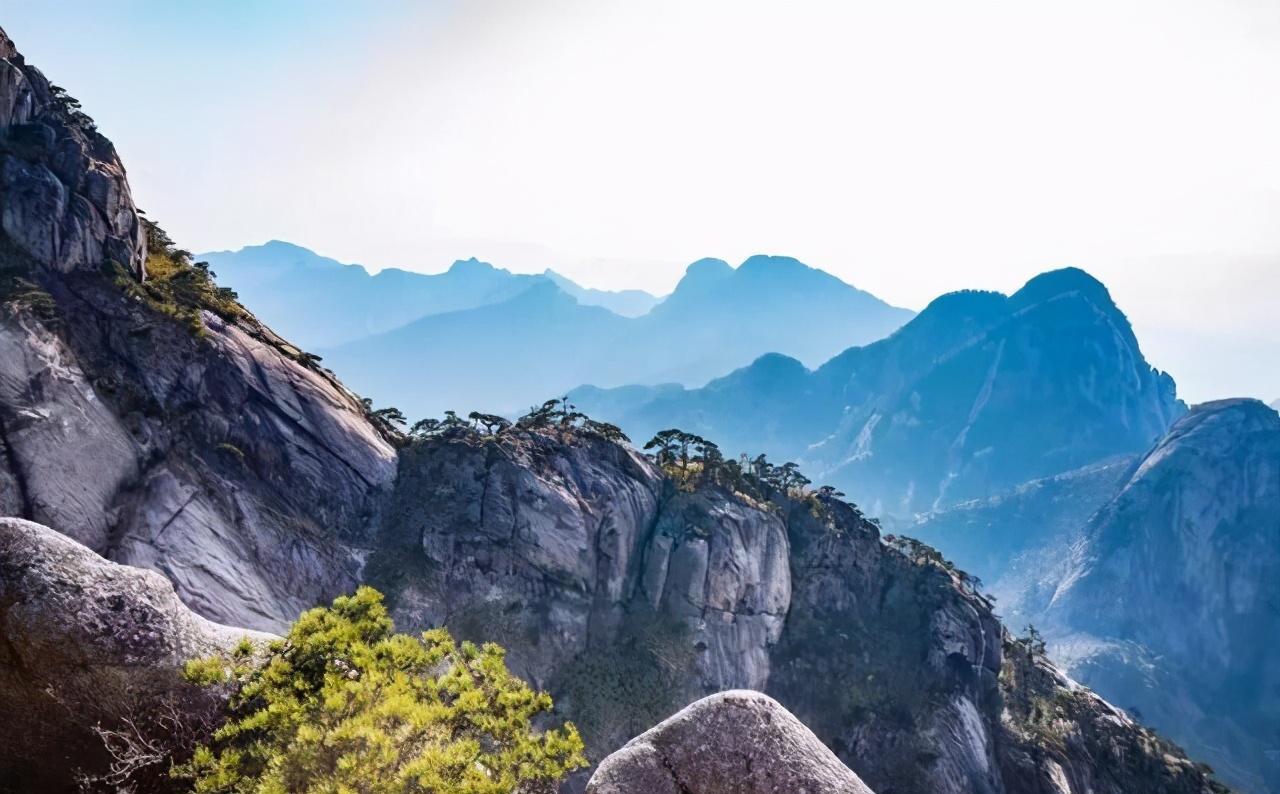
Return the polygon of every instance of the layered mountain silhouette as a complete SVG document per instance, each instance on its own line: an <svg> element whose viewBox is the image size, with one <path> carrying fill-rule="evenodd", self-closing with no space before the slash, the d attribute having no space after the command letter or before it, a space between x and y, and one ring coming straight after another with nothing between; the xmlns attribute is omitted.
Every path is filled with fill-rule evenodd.
<svg viewBox="0 0 1280 794"><path fill-rule="evenodd" d="M786 257L754 256L735 269L721 260L706 259L693 263L672 294L662 300L640 290L612 292L586 288L549 269L541 275L515 274L474 259L456 262L445 274L427 275L389 268L371 276L362 266L343 264L293 244L274 241L263 245L199 255L263 320L304 347L321 354L330 367L363 394L417 418L456 408L511 413L586 382L609 385L672 383L699 385L776 349L815 365L845 347L881 339L910 319L914 313L890 305L823 272Z"/></svg>
<svg viewBox="0 0 1280 794"><path fill-rule="evenodd" d="M890 333L913 315L788 257L752 257L736 270L718 259L695 262L672 294L642 317L628 318L597 305L585 305L551 279L541 279L504 301L463 310L433 314L386 332L318 351L333 370L358 391L381 404L394 404L412 417L439 415L443 410L471 408L508 415L585 382L609 384L676 382L695 385L731 370L778 346L814 362L847 345L849 340L871 341Z"/></svg>
<svg viewBox="0 0 1280 794"><path fill-rule="evenodd" d="M1070 268L1039 275L1011 296L990 292L961 292L942 296L888 339L844 351L812 371L793 358L771 354L702 388L578 389L572 395L579 406L619 424L638 438L665 427L678 427L718 440L727 453L744 451L800 461L809 472L841 488L878 514L908 515L947 504L995 494L1027 480L1064 472L1109 456L1142 451L1183 412L1171 378L1147 365L1129 324L1102 284L1081 270Z"/></svg>
<svg viewBox="0 0 1280 794"><path fill-rule="evenodd" d="M198 255L216 272L220 282L235 289L245 303L260 313L274 328L308 349L329 347L399 327L424 316L473 308L506 301L548 278L513 273L474 259L456 262L446 273L430 275L390 268L372 275L361 265L344 264L288 242L271 241L262 245ZM588 303L587 292L563 278L563 289L584 292L579 302ZM595 293L598 300L611 294Z"/></svg>

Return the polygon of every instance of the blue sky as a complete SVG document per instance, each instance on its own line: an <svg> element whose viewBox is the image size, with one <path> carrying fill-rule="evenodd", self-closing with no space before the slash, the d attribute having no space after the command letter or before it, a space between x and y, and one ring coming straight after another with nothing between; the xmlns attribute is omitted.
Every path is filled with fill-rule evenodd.
<svg viewBox="0 0 1280 794"><path fill-rule="evenodd" d="M792 254L900 305L918 308L940 292L967 287L1012 290L1041 270L1074 263L1102 278L1133 322L1150 360L1172 373L1192 401L1231 395L1280 397L1280 322L1273 308L1280 281L1280 3L1238 0L1207 4L1177 0L1080 0L1071 3L735 1L618 3L587 0L422 2L0 2L0 22L32 61L78 97L122 152L140 204L188 248L207 251L284 238L346 261L436 271L472 254L520 271L553 267L592 287L669 289L688 262L707 255L738 261L755 252Z"/></svg>

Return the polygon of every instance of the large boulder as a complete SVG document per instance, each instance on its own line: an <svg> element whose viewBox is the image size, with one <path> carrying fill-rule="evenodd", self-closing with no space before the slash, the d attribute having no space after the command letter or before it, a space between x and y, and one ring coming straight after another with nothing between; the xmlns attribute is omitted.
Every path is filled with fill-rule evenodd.
<svg viewBox="0 0 1280 794"><path fill-rule="evenodd" d="M732 690L699 700L635 739L603 761L587 785L588 794L834 794L872 794L870 789L798 720L772 698L750 690Z"/></svg>
<svg viewBox="0 0 1280 794"><path fill-rule="evenodd" d="M104 764L101 742L92 734L93 725L114 725L152 697L180 686L177 672L186 660L231 648L243 638L266 640L270 635L219 625L194 614L179 601L170 582L156 572L111 563L77 542L46 527L20 519L4 518L0 520L0 715L0 779L18 791L69 791L78 770L92 771Z"/></svg>

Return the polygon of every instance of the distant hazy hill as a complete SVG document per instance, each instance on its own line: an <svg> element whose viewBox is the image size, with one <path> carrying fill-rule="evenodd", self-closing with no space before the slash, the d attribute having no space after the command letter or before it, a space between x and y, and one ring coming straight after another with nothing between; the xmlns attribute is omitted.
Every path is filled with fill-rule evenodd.
<svg viewBox="0 0 1280 794"><path fill-rule="evenodd" d="M626 317L648 312L660 299L640 290L613 292L584 288L549 269L540 275L515 274L474 259L458 261L445 273L431 275L391 268L372 275L361 265L344 264L288 242L272 241L262 245L202 254L196 257L209 262L220 282L235 289L246 304L253 307L275 328L309 349L333 346L396 328L425 316L500 303L540 283L552 282L582 305L600 305Z"/></svg>
<svg viewBox="0 0 1280 794"><path fill-rule="evenodd" d="M812 371L787 356L769 355L700 389L628 389L623 393L583 387L572 394L579 405L642 438L663 427L679 427L717 440L728 454L763 451L774 457L800 460L811 475L839 486L876 513L903 515L994 494L1027 480L1065 472L1112 455L1142 451L1185 410L1175 396L1173 380L1146 364L1128 322L1102 285L1083 271L1067 268L1038 276L1011 297L982 291L944 295L891 337L867 346L851 348Z"/></svg>
<svg viewBox="0 0 1280 794"><path fill-rule="evenodd" d="M541 275L556 284L560 289L583 305L600 306L625 317L636 317L646 314L663 299L642 290L632 289L616 291L608 291L583 287L554 271L549 269Z"/></svg>
<svg viewBox="0 0 1280 794"><path fill-rule="evenodd" d="M372 275L360 265L343 264L287 242L273 241L259 246L202 254L197 257L209 262L220 282L238 291L242 300L274 328L310 350L335 345L394 328L427 315L497 303L519 294L543 278L514 274L474 260L456 262L445 274L427 275L389 268Z"/></svg>
<svg viewBox="0 0 1280 794"><path fill-rule="evenodd" d="M515 412L586 382L610 385L674 382L696 386L776 349L814 365L851 344L864 344L889 334L913 316L816 269L786 257L753 257L736 269L717 259L693 263L673 293L662 302L642 291L608 292L584 288L551 271L538 275L518 275L475 260L459 261L446 273L433 276L388 269L372 276L360 266L344 265L288 243L274 242L261 246L203 255L223 282L238 290L243 301L274 327L324 356L325 363L357 390L383 405L396 405L414 419L446 410Z"/></svg>

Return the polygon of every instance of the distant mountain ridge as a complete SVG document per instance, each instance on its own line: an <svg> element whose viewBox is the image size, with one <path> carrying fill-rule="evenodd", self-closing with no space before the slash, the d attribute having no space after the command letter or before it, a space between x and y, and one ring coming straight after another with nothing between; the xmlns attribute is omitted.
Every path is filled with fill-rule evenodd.
<svg viewBox="0 0 1280 794"><path fill-rule="evenodd" d="M764 452L775 458L798 460L813 474L845 490L875 513L905 516L946 504L992 495L1027 480L1068 471L1106 457L1145 450L1184 411L1171 378L1146 364L1129 324L1101 283L1079 269L1069 268L1038 275L1010 297L994 292L962 292L941 296L891 337L863 347L851 347L812 371L788 356L768 355L699 389L633 388L614 392L586 386L570 394L577 404L643 438L664 427L679 427L719 441L727 454Z"/></svg>
<svg viewBox="0 0 1280 794"><path fill-rule="evenodd" d="M641 291L610 292L584 288L551 270L539 275L515 274L474 258L456 261L445 273L425 274L388 267L373 275L361 265L342 263L295 244L274 240L261 245L201 254L196 258L209 262L221 281L237 291L245 303L261 313L272 326L307 347L315 349L342 344L399 327L425 316L501 303L538 284L550 281L583 305L599 305L621 314L644 313L660 299Z"/></svg>
<svg viewBox="0 0 1280 794"><path fill-rule="evenodd" d="M395 405L415 419L452 409L512 413L586 382L610 385L673 382L696 386L777 349L815 365L844 348L884 337L915 315L789 257L754 256L735 269L722 260L706 259L693 263L672 294L661 300L641 291L606 292L582 287L551 270L539 275L515 274L474 259L458 261L445 274L427 275L392 269L371 276L360 266L342 264L295 245L275 241L265 245L201 255L225 283L272 326L323 357L325 363L361 393L384 405Z"/></svg>

